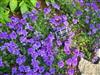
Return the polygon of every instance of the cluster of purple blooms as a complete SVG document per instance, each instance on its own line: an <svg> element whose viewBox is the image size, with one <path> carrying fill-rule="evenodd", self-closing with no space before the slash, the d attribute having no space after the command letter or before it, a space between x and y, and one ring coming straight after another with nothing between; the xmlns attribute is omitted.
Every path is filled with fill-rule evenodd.
<svg viewBox="0 0 100 75"><path fill-rule="evenodd" d="M34 25L37 21L38 20L38 16L37 15L39 14L40 10L39 11L34 9L35 10L33 10L27 14L24 14L22 19L20 19L16 17L12 16L11 18L11 22L7 23L6 26L8 29L8 31L0 31L0 40L3 41L2 46L0 43L0 51L5 52L5 51L15 56L16 56L16 60L14 65L11 68L12 70L10 75L64 75L57 72L57 68L54 66L53 65L55 61L56 56L59 52L60 51L56 51L54 46L57 46L58 50L60 50L59 48L61 47L66 55L66 57L70 57L71 58L63 59L59 60L57 63L58 68L62 69L65 65L66 67L67 75L74 75L76 72L79 60L77 59L84 57L84 54L77 49L78 48L72 49L73 36L74 38L75 33L71 31L71 27L69 25L68 19L66 15L62 14L63 15L57 15L57 14L49 18L49 24L54 32L50 32L46 38L42 37L45 36L39 32L36 29L35 31ZM47 15L50 14L51 10L51 8L49 7L45 7L43 11L45 16L49 16ZM65 36L64 34L65 38L66 39L60 39L60 37L56 37L59 35L54 33L60 31L61 35L63 34L63 29L66 34ZM0 68L5 66L5 63L2 56L0 58ZM60 10L60 6L57 4L53 3L52 6L54 8L57 10ZM90 24L90 28L92 32L96 33L96 30L93 24ZM74 19L72 20L73 24L77 24L78 23L78 19ZM82 13L81 11L77 11L76 14L76 16L78 16L82 15ZM36 8L39 9L41 7L38 1L36 4ZM0 27L4 27L4 25L0 24ZM100 24L97 24L98 27L100 27ZM26 53L24 53L23 54L24 48ZM93 6L93 7L97 8L94 6ZM32 34L31 35L31 36L28 35Z"/></svg>

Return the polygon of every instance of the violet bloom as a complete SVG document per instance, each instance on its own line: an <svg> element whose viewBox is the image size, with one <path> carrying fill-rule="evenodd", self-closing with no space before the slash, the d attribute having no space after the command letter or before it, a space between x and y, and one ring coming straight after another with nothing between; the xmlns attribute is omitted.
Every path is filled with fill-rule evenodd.
<svg viewBox="0 0 100 75"><path fill-rule="evenodd" d="M98 7L96 3L91 3L92 8L96 11L98 11L99 8Z"/></svg>
<svg viewBox="0 0 100 75"><path fill-rule="evenodd" d="M25 29L27 29L31 31L33 31L33 27L30 25L28 24L30 23L26 23Z"/></svg>
<svg viewBox="0 0 100 75"><path fill-rule="evenodd" d="M27 19L22 19L21 18L20 23L24 25L27 23L26 20Z"/></svg>
<svg viewBox="0 0 100 75"><path fill-rule="evenodd" d="M18 69L20 72L24 72L25 66L24 65L20 65L18 68Z"/></svg>
<svg viewBox="0 0 100 75"><path fill-rule="evenodd" d="M67 16L65 15L60 16L62 17L63 21L63 22L67 20Z"/></svg>
<svg viewBox="0 0 100 75"><path fill-rule="evenodd" d="M52 42L55 38L53 34L51 32L48 36L49 41L51 41Z"/></svg>
<svg viewBox="0 0 100 75"><path fill-rule="evenodd" d="M47 72L43 75L52 75L48 72Z"/></svg>
<svg viewBox="0 0 100 75"><path fill-rule="evenodd" d="M26 72L30 72L31 70L30 66L25 66L24 71Z"/></svg>
<svg viewBox="0 0 100 75"><path fill-rule="evenodd" d="M94 29L95 27L95 25L93 24L91 24L89 25L90 29Z"/></svg>
<svg viewBox="0 0 100 75"><path fill-rule="evenodd" d="M0 28L2 26L1 22L0 24Z"/></svg>
<svg viewBox="0 0 100 75"><path fill-rule="evenodd" d="M0 59L0 67L3 67L4 66L1 56Z"/></svg>
<svg viewBox="0 0 100 75"><path fill-rule="evenodd" d="M75 16L80 16L84 13L81 12L83 11L77 10L75 14L77 15Z"/></svg>
<svg viewBox="0 0 100 75"><path fill-rule="evenodd" d="M17 23L19 22L19 18L12 16L11 19L12 22Z"/></svg>
<svg viewBox="0 0 100 75"><path fill-rule="evenodd" d="M61 68L63 68L64 67L64 63L61 59L58 63L58 67Z"/></svg>
<svg viewBox="0 0 100 75"><path fill-rule="evenodd" d="M68 69L68 75L74 75L75 71L74 69Z"/></svg>
<svg viewBox="0 0 100 75"><path fill-rule="evenodd" d="M12 31L13 32L9 35L11 39L16 39L17 37L17 36L16 32Z"/></svg>
<svg viewBox="0 0 100 75"><path fill-rule="evenodd" d="M17 45L12 41L9 42L11 43L7 43L6 46L9 52L13 54L18 55L20 54L20 52Z"/></svg>
<svg viewBox="0 0 100 75"><path fill-rule="evenodd" d="M23 43L27 41L27 38L23 36L20 37L20 42Z"/></svg>
<svg viewBox="0 0 100 75"><path fill-rule="evenodd" d="M4 45L0 46L0 50L3 51L6 47L7 46Z"/></svg>
<svg viewBox="0 0 100 75"><path fill-rule="evenodd" d="M37 2L36 4L36 8L40 8L40 2Z"/></svg>
<svg viewBox="0 0 100 75"><path fill-rule="evenodd" d="M45 71L45 66L44 68L43 66L39 68L39 72L42 73Z"/></svg>
<svg viewBox="0 0 100 75"><path fill-rule="evenodd" d="M56 41L58 46L61 46L62 44L63 43L59 40Z"/></svg>
<svg viewBox="0 0 100 75"><path fill-rule="evenodd" d="M55 74L55 68L50 68L50 71L49 69L50 74L54 74L53 75Z"/></svg>
<svg viewBox="0 0 100 75"><path fill-rule="evenodd" d="M50 13L51 9L49 8L44 8L44 12L46 15Z"/></svg>
<svg viewBox="0 0 100 75"><path fill-rule="evenodd" d="M37 49L41 47L41 43L38 41L37 41L33 44L32 48L35 49Z"/></svg>
<svg viewBox="0 0 100 75"><path fill-rule="evenodd" d="M70 58L66 60L66 64L69 66L73 65L72 64L72 59Z"/></svg>
<svg viewBox="0 0 100 75"><path fill-rule="evenodd" d="M8 22L10 23L6 23L6 27L7 26L12 29L15 29L16 23Z"/></svg>
<svg viewBox="0 0 100 75"><path fill-rule="evenodd" d="M14 67L12 69L12 75L16 74L17 73L17 69L18 68Z"/></svg>
<svg viewBox="0 0 100 75"><path fill-rule="evenodd" d="M16 63L20 65L24 63L26 60L25 56L20 56L22 57L19 57L16 59Z"/></svg>
<svg viewBox="0 0 100 75"><path fill-rule="evenodd" d="M97 32L97 28L93 28L92 31L93 35L94 34Z"/></svg>
<svg viewBox="0 0 100 75"><path fill-rule="evenodd" d="M38 15L38 11L36 10L32 10L32 13L36 15L37 13Z"/></svg>
<svg viewBox="0 0 100 75"><path fill-rule="evenodd" d="M73 52L75 56L79 56L79 52L80 53L78 49L75 49Z"/></svg>
<svg viewBox="0 0 100 75"><path fill-rule="evenodd" d="M78 63L78 61L77 56L73 56L72 59L72 65L76 67Z"/></svg>
<svg viewBox="0 0 100 75"><path fill-rule="evenodd" d="M84 56L85 55L81 52L80 51L79 55L82 59Z"/></svg>
<svg viewBox="0 0 100 75"><path fill-rule="evenodd" d="M97 24L96 26L99 30L100 28L100 24Z"/></svg>
<svg viewBox="0 0 100 75"><path fill-rule="evenodd" d="M38 18L36 15L32 14L33 15L29 14L31 15L30 18L32 21L33 22L35 22Z"/></svg>
<svg viewBox="0 0 100 75"><path fill-rule="evenodd" d="M54 16L55 17L51 18L49 22L52 24L56 26L58 26L62 24L62 20L61 16L56 16L58 15Z"/></svg>
<svg viewBox="0 0 100 75"><path fill-rule="evenodd" d="M68 55L72 54L71 53L70 48L67 46L64 47L64 52Z"/></svg>
<svg viewBox="0 0 100 75"><path fill-rule="evenodd" d="M77 19L73 19L73 24L77 24L78 22L78 20Z"/></svg>
<svg viewBox="0 0 100 75"><path fill-rule="evenodd" d="M94 58L93 56L92 62L94 63L98 63L99 59L99 57L95 56Z"/></svg>
<svg viewBox="0 0 100 75"><path fill-rule="evenodd" d="M55 9L60 10L60 6L58 4L54 3L52 5Z"/></svg>
<svg viewBox="0 0 100 75"><path fill-rule="evenodd" d="M9 39L10 38L7 32L1 32L0 35L0 39Z"/></svg>

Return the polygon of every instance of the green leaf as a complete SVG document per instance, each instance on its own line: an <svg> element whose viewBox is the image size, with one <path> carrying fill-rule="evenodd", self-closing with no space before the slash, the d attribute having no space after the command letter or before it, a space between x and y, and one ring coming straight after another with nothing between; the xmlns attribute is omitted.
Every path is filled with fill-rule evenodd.
<svg viewBox="0 0 100 75"><path fill-rule="evenodd" d="M37 0L30 0L30 1L33 5L34 7L36 4Z"/></svg>
<svg viewBox="0 0 100 75"><path fill-rule="evenodd" d="M21 13L23 14L28 11L28 9L27 4L23 1L22 1L19 6L20 6Z"/></svg>
<svg viewBox="0 0 100 75"><path fill-rule="evenodd" d="M12 12L14 12L15 8L16 9L18 1L17 3L17 0L10 0L10 1L9 5Z"/></svg>

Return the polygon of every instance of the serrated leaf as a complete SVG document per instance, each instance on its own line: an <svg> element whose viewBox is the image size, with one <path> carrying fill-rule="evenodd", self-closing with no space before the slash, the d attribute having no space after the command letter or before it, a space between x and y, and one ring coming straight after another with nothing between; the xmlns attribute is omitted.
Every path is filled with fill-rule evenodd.
<svg viewBox="0 0 100 75"><path fill-rule="evenodd" d="M21 13L23 14L28 11L28 8L26 3L24 2L22 2L22 4L20 6Z"/></svg>
<svg viewBox="0 0 100 75"><path fill-rule="evenodd" d="M19 4L19 7L25 2L23 1L22 0Z"/></svg>
<svg viewBox="0 0 100 75"><path fill-rule="evenodd" d="M30 0L30 1L33 5L34 7L36 4L37 0Z"/></svg>
<svg viewBox="0 0 100 75"><path fill-rule="evenodd" d="M10 0L10 1L9 5L12 12L14 12L15 8L16 9L18 1L17 3L17 0Z"/></svg>

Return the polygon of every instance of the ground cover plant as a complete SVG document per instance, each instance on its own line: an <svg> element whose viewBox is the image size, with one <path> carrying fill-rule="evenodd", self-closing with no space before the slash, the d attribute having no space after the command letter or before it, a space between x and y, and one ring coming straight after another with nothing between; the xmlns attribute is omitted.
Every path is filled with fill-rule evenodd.
<svg viewBox="0 0 100 75"><path fill-rule="evenodd" d="M0 3L0 7L5 1L9 1L5 4L7 4L7 6L3 7L3 4L0 8L2 10L0 13L0 24L0 75L81 75L81 74L78 68L79 61L83 58L94 63L96 63L97 60L98 62L98 58L95 54L96 50L100 48L100 17L99 0L97 1L76 0L74 1L70 0L64 1L66 0L40 0L36 1L30 0L31 1L21 0L2 0L2 3ZM15 1L15 5L12 4L11 1ZM11 9L8 11L4 9L6 9ZM14 13L19 13L21 14L16 14ZM10 5L9 7L8 5L9 3Z"/></svg>

